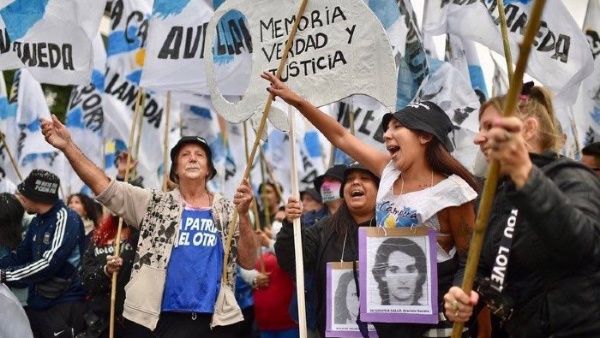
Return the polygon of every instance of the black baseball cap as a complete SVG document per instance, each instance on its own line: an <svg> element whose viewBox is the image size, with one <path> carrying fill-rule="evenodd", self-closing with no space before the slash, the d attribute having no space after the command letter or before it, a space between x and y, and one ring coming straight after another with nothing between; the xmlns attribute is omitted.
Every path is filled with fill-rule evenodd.
<svg viewBox="0 0 600 338"><path fill-rule="evenodd" d="M340 190L340 196L344 197L343 196L343 192L346 181L351 172L356 171L362 171L367 173L371 175L376 184L377 188L378 187L380 182L380 178L368 169L363 165L358 162L354 162L348 165L347 165L343 173L343 179L342 184Z"/></svg>
<svg viewBox="0 0 600 338"><path fill-rule="evenodd" d="M430 101L422 101L420 102L411 104L394 113L388 113L383 116L382 121L383 130L384 132L388 129L388 125L392 118L396 118L404 126L409 129L427 132L437 138L445 147L449 152L453 151L454 147L448 135L455 127L446 113L437 105Z"/></svg>
<svg viewBox="0 0 600 338"><path fill-rule="evenodd" d="M177 178L175 172L175 166L177 157L179 152L184 145L189 144L196 144L202 147L206 154L208 162L210 174L208 180L212 179L216 174L216 170L213 163L212 158L212 152L207 142L204 138L197 136L183 136L171 150L170 153L171 163L171 167L169 177L173 182L177 182Z"/></svg>

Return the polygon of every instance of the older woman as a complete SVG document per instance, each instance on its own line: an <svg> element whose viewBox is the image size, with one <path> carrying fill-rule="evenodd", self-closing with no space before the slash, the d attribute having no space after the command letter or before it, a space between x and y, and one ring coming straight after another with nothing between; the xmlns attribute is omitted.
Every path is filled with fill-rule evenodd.
<svg viewBox="0 0 600 338"><path fill-rule="evenodd" d="M344 179L341 189L343 197L343 203L335 214L316 223L313 227L303 230L302 235L303 253L305 272L312 273L315 279L317 315L317 327L322 337L324 337L326 308L326 263L343 261L350 262L358 260L358 226L375 226L375 203L377 191L378 178L363 166L356 164L348 167L344 172ZM282 229L278 235L275 248L280 267L288 272L293 273L295 265L294 260L295 259L291 221L301 216L301 205L295 198L290 198L286 207L286 220Z"/></svg>
<svg viewBox="0 0 600 338"><path fill-rule="evenodd" d="M495 97L482 106L480 112L480 131L475 140L487 158L499 161L502 178L498 186L479 266L480 281L479 286L480 293L465 294L460 288L454 287L444 296L446 313L451 320L461 322L469 319L479 298L490 305L491 310L502 317L505 327L512 337L600 337L600 235L600 182L589 169L578 163L559 156L554 152L558 142L551 99L547 91L539 87L532 87L523 94L514 118L501 118L500 112L506 97Z"/></svg>

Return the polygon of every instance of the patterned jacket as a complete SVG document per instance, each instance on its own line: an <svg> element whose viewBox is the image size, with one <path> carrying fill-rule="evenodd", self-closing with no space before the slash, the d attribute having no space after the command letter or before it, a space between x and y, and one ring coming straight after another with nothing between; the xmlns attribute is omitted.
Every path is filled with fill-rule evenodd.
<svg viewBox="0 0 600 338"><path fill-rule="evenodd" d="M143 189L122 182L112 181L104 192L98 195L97 199L110 210L123 218L124 222L140 228L140 232L138 246L136 250L130 281L125 288L126 296L123 313L124 317L148 328L154 330L159 319L166 276L166 271L173 246L179 234L179 229L183 207L181 195L178 189L170 192ZM212 212L215 224L225 237L228 235L228 225L233 219L234 205L219 194L215 194L212 207ZM227 269L229 286L234 290L235 272L235 265L237 261L237 242L239 235L239 223L235 225L235 231L229 256Z"/></svg>

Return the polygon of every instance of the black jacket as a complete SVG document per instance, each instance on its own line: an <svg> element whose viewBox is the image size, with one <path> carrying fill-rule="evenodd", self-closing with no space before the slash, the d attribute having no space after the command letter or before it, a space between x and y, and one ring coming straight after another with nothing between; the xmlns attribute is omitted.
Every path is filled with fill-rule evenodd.
<svg viewBox="0 0 600 338"><path fill-rule="evenodd" d="M88 294L90 308L94 313L102 318L108 319L110 308L111 278L105 275L104 270L107 261L106 258L109 255L114 255L114 248L112 244L104 246L96 246L92 240L84 255L83 262L82 279L84 288ZM131 232L129 239L121 243L120 249L121 253L120 256L123 260L123 265L117 277L117 286L116 297L115 312L119 317L123 310L123 305L125 297L125 293L124 289L130 278L132 266L139 235L139 231L134 228L130 228Z"/></svg>
<svg viewBox="0 0 600 338"><path fill-rule="evenodd" d="M534 166L526 184L517 191L512 183L506 180L500 183L494 203L479 266L479 276L490 276L499 246L511 209L517 208L518 212L503 293L514 301L514 314L505 325L513 337L547 337L600 336L600 180L585 167L571 160L549 153L541 155L531 155Z"/></svg>
<svg viewBox="0 0 600 338"><path fill-rule="evenodd" d="M303 259L305 272L313 275L315 279L315 289L313 301L317 310L317 328L324 338L326 313L326 266L328 262L339 262L341 258L344 239L344 235L337 234L333 229L331 217L327 217L317 222L314 226L302 230ZM291 274L295 274L295 257L294 248L293 227L291 223L284 220L282 230L278 233L275 245L275 250L279 265L285 271ZM353 224L349 225L349 230L344 251L343 261L350 262L358 260L358 226L369 226L371 222L365 222L358 225Z"/></svg>

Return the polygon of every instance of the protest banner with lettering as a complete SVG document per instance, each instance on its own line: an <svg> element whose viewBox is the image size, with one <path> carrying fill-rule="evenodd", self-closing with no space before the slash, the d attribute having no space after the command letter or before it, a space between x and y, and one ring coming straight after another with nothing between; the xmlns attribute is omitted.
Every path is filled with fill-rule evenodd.
<svg viewBox="0 0 600 338"><path fill-rule="evenodd" d="M155 0L152 15L149 20L149 30L144 67L141 82L142 87L155 90L188 91L206 95L210 94L204 65L207 34L216 34L207 30L208 24L213 14L213 8L203 1L167 0ZM244 17L238 12L229 12L217 27L214 51L217 70L217 81L223 95L242 95L246 89L251 67L250 53L252 52L252 45ZM245 83L239 79L246 79Z"/></svg>
<svg viewBox="0 0 600 338"><path fill-rule="evenodd" d="M102 101L102 97L104 88L104 74L106 59L106 54L104 45L101 37L98 33L93 45L94 57L94 64L90 84L73 87L66 114L65 125L70 131L72 139L86 156L89 159L99 167L103 165L102 151L103 147L103 140L102 133L104 121L104 113ZM80 192L84 185L80 178L75 173L70 166L66 166L67 175L69 176L69 181L63 183L67 192Z"/></svg>
<svg viewBox="0 0 600 338"><path fill-rule="evenodd" d="M389 41L381 25L375 16L361 0L327 0L323 1L309 1L305 13L299 20L298 32L291 47L288 63L284 67L281 78L318 107L358 93L375 97L391 110L395 109L396 85L396 70ZM215 83L215 68L213 62L206 62L212 101L217 112L232 122L241 122L263 111L266 95L264 88L269 85L258 76L263 70L275 73L283 53L286 40L293 24L298 4L293 0L278 1L262 0L256 1L228 0L217 9L208 27L209 32L214 31L219 20L230 10L236 9L247 18L249 32L253 46L251 75L248 89L240 102L233 104L226 101ZM205 50L208 60L212 59L213 53L210 48ZM210 33L207 37L207 45L211 46L214 40Z"/></svg>
<svg viewBox="0 0 600 338"><path fill-rule="evenodd" d="M548 1L544 7L540 30L536 36L526 70L528 74L540 81L568 104L572 104L576 100L579 84L593 71L593 61L589 48L586 48L586 39L575 21L561 1ZM497 0L451 0L449 1L429 1L425 10L427 14L423 27L424 31L433 34L451 33L478 42L503 55L502 37L500 32ZM532 0L504 1L510 44L513 55L512 59L517 61L518 45L522 39L532 5Z"/></svg>
<svg viewBox="0 0 600 338"><path fill-rule="evenodd" d="M11 62L0 64L0 69L7 69L27 67L36 80L40 82L60 85L79 84L86 84L89 80L93 61L92 42L98 32L100 20L104 11L106 0L16 0L0 9L0 15L5 26L0 25L0 57L4 62L4 54ZM20 64L14 64L14 54L20 60Z"/></svg>
<svg viewBox="0 0 600 338"><path fill-rule="evenodd" d="M107 60L103 101L105 118L105 136L109 139L113 138L122 144L128 142L131 128L131 123L140 87L139 82L142 72L148 28L148 21L152 8L152 0L117 0L112 3L111 20L111 31L108 37ZM155 95L151 92L144 90L143 105L140 109L143 115L143 119L138 158L139 162L137 171L144 179L144 185L149 188L159 188L162 181L162 164L163 160L162 147L157 148L156 144L161 144L164 137L163 125L165 109L164 104L166 95Z"/></svg>
<svg viewBox="0 0 600 338"><path fill-rule="evenodd" d="M17 142L19 132L18 132L16 120L16 104L18 92L18 72L15 74L17 78L13 85L13 89L9 98L3 74L0 70L0 131L4 134L5 142L0 144L0 180L4 182L19 182L18 176L15 171L10 159L8 152L9 150L14 158ZM4 190L0 189L0 192L14 192L14 183L9 184L3 183L0 187L7 187Z"/></svg>

